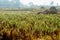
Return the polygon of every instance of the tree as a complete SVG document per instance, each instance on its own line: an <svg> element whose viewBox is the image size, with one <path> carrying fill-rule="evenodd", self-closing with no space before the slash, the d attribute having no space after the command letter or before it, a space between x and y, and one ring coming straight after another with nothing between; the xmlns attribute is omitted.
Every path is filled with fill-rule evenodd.
<svg viewBox="0 0 60 40"><path fill-rule="evenodd" d="M52 6L53 7L50 7L49 11L51 12L49 13L56 14L57 12L57 11L56 7Z"/></svg>
<svg viewBox="0 0 60 40"><path fill-rule="evenodd" d="M41 6L41 9L44 9L44 6Z"/></svg>

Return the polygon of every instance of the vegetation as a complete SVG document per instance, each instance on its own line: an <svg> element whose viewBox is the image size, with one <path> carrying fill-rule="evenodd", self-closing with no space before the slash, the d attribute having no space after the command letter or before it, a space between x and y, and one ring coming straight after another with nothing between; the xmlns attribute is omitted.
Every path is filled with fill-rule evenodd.
<svg viewBox="0 0 60 40"><path fill-rule="evenodd" d="M55 14L57 13L57 11L56 7L52 6L50 9L50 13Z"/></svg>
<svg viewBox="0 0 60 40"><path fill-rule="evenodd" d="M29 12L31 13L25 12L27 13L23 12L25 13L21 12L16 12L12 11L8 12L10 11L5 12L7 11L3 12L0 12L1 13L0 16L0 39L3 40L60 40L60 14L40 14L38 15L33 13L35 12Z"/></svg>
<svg viewBox="0 0 60 40"><path fill-rule="evenodd" d="M50 8L45 10L41 12L36 13L38 14L42 13L47 14L54 14L58 13L58 8L57 10L55 6L51 6Z"/></svg>

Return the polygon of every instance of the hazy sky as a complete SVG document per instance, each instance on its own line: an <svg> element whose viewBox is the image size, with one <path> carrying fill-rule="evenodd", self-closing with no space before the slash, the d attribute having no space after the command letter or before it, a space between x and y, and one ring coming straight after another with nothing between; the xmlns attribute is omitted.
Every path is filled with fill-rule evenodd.
<svg viewBox="0 0 60 40"><path fill-rule="evenodd" d="M33 4L40 5L50 5L51 1L54 1L54 5L57 5L57 2L59 6L60 4L60 0L20 0L21 3L28 5L29 2L33 2ZM9 0L10 2L14 0Z"/></svg>
<svg viewBox="0 0 60 40"><path fill-rule="evenodd" d="M54 1L54 5L57 5L57 3L60 4L60 0L19 0L24 4L28 4L29 2L33 2L34 4L41 5L50 5L51 1Z"/></svg>

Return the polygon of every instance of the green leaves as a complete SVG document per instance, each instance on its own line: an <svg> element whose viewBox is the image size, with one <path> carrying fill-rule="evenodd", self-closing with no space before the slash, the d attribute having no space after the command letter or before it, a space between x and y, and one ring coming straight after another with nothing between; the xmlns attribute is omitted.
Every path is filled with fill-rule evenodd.
<svg viewBox="0 0 60 40"><path fill-rule="evenodd" d="M14 14L0 14L0 23L1 27L5 26L6 27L7 25L8 28L13 27L12 25L14 24L15 25L19 28L24 28L29 29L30 27L34 30L47 31L48 30L52 32L53 32L57 29L60 28L60 14L48 14L50 15L46 14L43 14L37 15L33 13L34 14L20 14L14 13L16 14L12 13ZM2 23L6 23L4 24L2 26Z"/></svg>

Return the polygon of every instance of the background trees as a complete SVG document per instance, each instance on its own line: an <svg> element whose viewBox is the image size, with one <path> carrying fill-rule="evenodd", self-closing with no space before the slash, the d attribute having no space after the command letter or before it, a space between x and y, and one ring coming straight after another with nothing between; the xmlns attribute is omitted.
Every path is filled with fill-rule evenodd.
<svg viewBox="0 0 60 40"><path fill-rule="evenodd" d="M56 7L52 6L53 7L50 7L49 11L51 12L49 13L56 14L57 12L57 11Z"/></svg>

